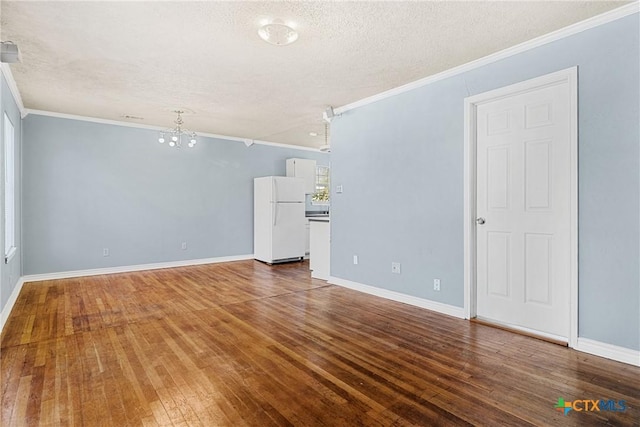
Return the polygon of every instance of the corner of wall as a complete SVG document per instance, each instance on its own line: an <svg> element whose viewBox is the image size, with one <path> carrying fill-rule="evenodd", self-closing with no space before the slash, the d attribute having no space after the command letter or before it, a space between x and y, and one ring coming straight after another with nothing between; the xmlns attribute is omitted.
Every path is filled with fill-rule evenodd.
<svg viewBox="0 0 640 427"><path fill-rule="evenodd" d="M22 277L21 277L16 284L7 302L0 312L0 333L3 331L6 323L12 310L16 303L19 295L25 282Z"/></svg>

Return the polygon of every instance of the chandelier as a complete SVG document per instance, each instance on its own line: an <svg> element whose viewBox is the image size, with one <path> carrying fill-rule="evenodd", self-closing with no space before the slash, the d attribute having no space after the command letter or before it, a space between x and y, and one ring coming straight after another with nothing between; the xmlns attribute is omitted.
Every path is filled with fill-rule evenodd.
<svg viewBox="0 0 640 427"><path fill-rule="evenodd" d="M160 133L160 136L157 141L162 144L168 139L169 140L168 145L171 147L181 148L182 144L183 136L189 140L188 145L189 148L193 148L197 142L196 137L196 133L182 128L183 122L181 115L185 111L175 110L177 117L175 121L175 127L171 129L168 129Z"/></svg>

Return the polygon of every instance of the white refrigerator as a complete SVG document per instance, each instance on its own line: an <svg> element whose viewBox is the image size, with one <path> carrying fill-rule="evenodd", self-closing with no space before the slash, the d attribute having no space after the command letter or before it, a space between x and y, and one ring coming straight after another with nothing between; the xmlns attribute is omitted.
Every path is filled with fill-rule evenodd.
<svg viewBox="0 0 640 427"><path fill-rule="evenodd" d="M254 179L254 258L269 264L303 259L305 255L306 234L305 213L305 184L303 178L269 176Z"/></svg>

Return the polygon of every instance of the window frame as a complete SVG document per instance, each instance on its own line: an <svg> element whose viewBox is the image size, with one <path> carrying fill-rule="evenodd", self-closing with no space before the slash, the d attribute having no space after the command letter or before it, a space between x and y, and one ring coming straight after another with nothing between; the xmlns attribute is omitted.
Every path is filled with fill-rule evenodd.
<svg viewBox="0 0 640 427"><path fill-rule="evenodd" d="M330 166L318 165L316 166L315 183L315 191L311 198L311 204L315 206L329 206L330 204ZM327 195L329 198L328 200L314 200L317 196L322 190L325 190ZM327 176L326 183L321 183L319 178L325 176ZM327 173L320 173L321 170L325 170Z"/></svg>

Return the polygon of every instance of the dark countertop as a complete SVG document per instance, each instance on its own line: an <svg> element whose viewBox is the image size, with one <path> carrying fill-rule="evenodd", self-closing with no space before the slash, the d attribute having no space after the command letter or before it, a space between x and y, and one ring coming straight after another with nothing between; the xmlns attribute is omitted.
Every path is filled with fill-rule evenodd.
<svg viewBox="0 0 640 427"><path fill-rule="evenodd" d="M327 218L329 217L329 213L328 212L318 211L306 211L305 213L305 217L310 218Z"/></svg>
<svg viewBox="0 0 640 427"><path fill-rule="evenodd" d="M324 215L326 216L321 216L307 217L307 219L311 222L330 222L330 218L329 215Z"/></svg>

